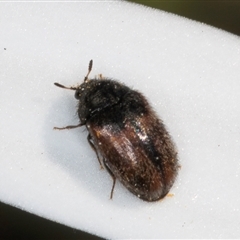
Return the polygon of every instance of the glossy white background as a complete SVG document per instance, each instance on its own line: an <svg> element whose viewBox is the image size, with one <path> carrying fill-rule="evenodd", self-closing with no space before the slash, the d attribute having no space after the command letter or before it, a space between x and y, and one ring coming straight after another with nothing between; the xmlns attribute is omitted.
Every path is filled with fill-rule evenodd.
<svg viewBox="0 0 240 240"><path fill-rule="evenodd" d="M1 31L0 44L0 143L0 200L43 217L107 238L236 238L240 236L240 101L240 38L223 31L186 19L160 11L124 2L101 1L103 2L53 3L0 3L0 27ZM127 191L121 184L116 184L113 200L108 200L113 180L105 170L101 170L95 154L87 143L87 133L84 127L68 131L53 131L54 126L64 126L78 123L76 112L77 103L73 96L74 92L55 87L52 83L57 82L67 85L73 85L81 82L86 74L89 59L93 59L93 69L91 77L101 73L103 76L115 78L144 93L164 121L178 148L181 167L177 181L171 191L173 195L159 202L150 203L140 200Z"/></svg>

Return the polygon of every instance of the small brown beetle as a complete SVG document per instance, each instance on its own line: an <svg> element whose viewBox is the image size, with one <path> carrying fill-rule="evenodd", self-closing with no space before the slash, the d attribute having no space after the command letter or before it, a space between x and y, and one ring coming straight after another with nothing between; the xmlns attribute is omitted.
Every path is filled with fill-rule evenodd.
<svg viewBox="0 0 240 240"><path fill-rule="evenodd" d="M66 87L58 83L53 83L57 86L66 89L75 90L75 98L79 100L78 113L81 122L75 126L69 126L61 128L56 127L53 129L69 129L79 127L85 125L89 132L88 139L89 143L96 153L101 167L103 162L103 164L113 178L113 184L110 197L112 199L116 178L131 192L138 197L146 201L156 201L166 196L173 184L177 175L178 167L177 152L169 134L165 128L164 124L157 116L144 96L137 91L133 90L121 83L112 79L104 78L96 79L88 79L93 64L92 59L89 64L88 72L83 83L75 87Z"/></svg>

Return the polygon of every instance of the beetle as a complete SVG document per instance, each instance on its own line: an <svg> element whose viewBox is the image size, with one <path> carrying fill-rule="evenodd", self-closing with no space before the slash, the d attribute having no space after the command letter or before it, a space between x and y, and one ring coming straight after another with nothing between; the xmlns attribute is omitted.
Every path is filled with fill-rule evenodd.
<svg viewBox="0 0 240 240"><path fill-rule="evenodd" d="M89 133L87 138L90 145L96 154L101 167L104 166L112 177L113 181L110 198L112 198L116 180L117 179L131 192L141 199L149 202L158 200L166 196L175 181L179 167L176 148L166 128L161 119L159 119L143 94L126 86L126 85L110 78L103 78L101 74L99 78L88 79L94 61L90 60L87 74L84 79L83 83L74 87L67 87L57 83L53 83L57 86L66 89L75 90L75 98L79 101L78 108L79 124L60 128L54 127L59 130L77 128L85 125Z"/></svg>

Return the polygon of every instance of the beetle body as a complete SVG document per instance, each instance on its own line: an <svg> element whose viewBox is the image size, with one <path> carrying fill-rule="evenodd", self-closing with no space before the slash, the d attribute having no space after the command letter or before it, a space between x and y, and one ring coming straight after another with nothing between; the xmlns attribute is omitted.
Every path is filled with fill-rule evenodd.
<svg viewBox="0 0 240 240"><path fill-rule="evenodd" d="M100 162L102 162L114 180L111 196L112 196L116 178L131 192L138 197L147 201L155 201L161 199L168 193L174 182L177 175L178 166L177 153L171 138L164 125L153 110L144 96L140 93L112 79L88 79L86 75L84 83L75 88L69 88L75 90L75 97L79 100L78 113L80 120L80 124L76 126L86 125L89 132L88 140L90 144L96 152ZM76 127L75 126L69 126L61 129ZM91 70L91 61L89 67L89 73ZM58 86L63 87L61 84L55 84Z"/></svg>

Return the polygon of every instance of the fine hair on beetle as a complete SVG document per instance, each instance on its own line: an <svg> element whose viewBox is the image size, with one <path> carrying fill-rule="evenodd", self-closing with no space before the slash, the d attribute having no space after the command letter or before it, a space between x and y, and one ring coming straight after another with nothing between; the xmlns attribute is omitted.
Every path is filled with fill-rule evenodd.
<svg viewBox="0 0 240 240"><path fill-rule="evenodd" d="M58 83L53 83L57 86L66 89L75 90L75 98L79 100L78 113L80 123L76 125L72 125L60 128L56 127L53 128L59 130L77 128L85 125L89 133L87 139L91 147L96 153L101 168L104 166L111 176L113 181L110 198L112 198L116 180L117 179L131 192L142 200L149 201L156 201L166 196L173 184L176 178L179 166L177 156L177 151L173 142L161 119L159 119L143 94L126 86L118 81L108 78L103 78L101 74L99 78L89 79L89 75L92 69L93 61L91 60L89 64L88 71L82 83L76 87L66 87Z"/></svg>

